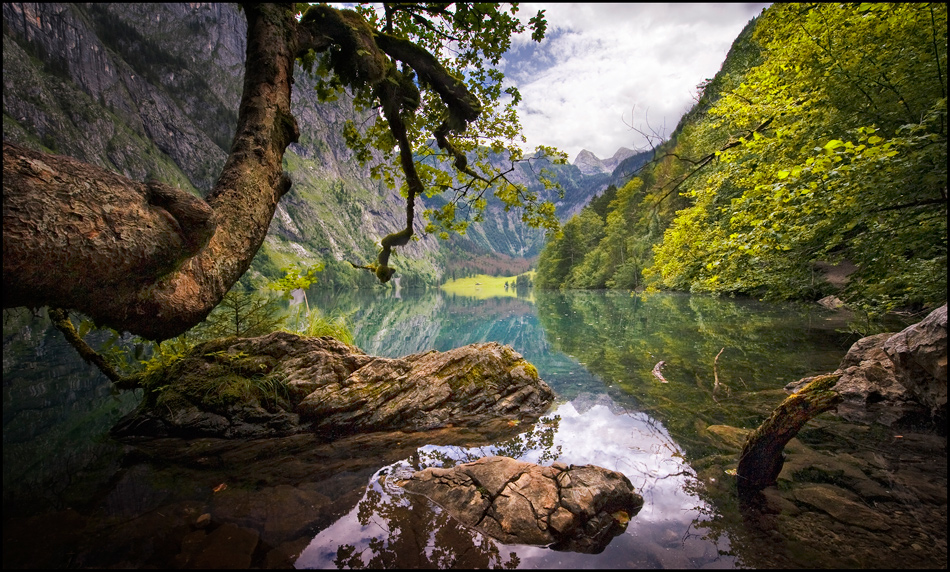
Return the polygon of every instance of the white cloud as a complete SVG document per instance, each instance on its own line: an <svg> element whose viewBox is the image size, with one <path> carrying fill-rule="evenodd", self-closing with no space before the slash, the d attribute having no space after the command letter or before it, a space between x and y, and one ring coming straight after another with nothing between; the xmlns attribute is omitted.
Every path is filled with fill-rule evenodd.
<svg viewBox="0 0 950 572"><path fill-rule="evenodd" d="M523 98L520 114L529 149L539 144L553 145L567 152L571 160L584 148L601 158L608 158L621 147L635 148L646 147L646 141L629 126L647 129L647 120L652 128L667 135L692 104L696 85L717 73L735 37L752 17L758 15L767 4L583 4L522 4L519 14L525 21L543 8L548 24L547 38L539 45L531 42L527 34L517 38L503 68L510 82L517 86Z"/></svg>

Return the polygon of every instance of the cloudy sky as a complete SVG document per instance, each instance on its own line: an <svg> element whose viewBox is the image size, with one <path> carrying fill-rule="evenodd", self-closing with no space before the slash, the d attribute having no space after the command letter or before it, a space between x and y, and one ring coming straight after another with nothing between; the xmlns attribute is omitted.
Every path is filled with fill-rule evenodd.
<svg viewBox="0 0 950 572"><path fill-rule="evenodd" d="M576 4L521 4L518 15L526 20L543 8L548 22L547 35L540 45L531 41L529 33L517 36L502 68L510 82L517 86L523 98L519 108L528 150L539 144L552 145L568 153L571 162L583 148L603 159L611 157L619 148L649 148L647 141L629 126L668 135L693 103L697 84L716 75L731 45L745 24L769 4L690 4L590 3Z"/></svg>

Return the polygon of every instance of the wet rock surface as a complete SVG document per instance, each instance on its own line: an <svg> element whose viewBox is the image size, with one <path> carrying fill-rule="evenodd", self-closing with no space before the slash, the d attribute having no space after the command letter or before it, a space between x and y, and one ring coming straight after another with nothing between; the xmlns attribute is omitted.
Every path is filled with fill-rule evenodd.
<svg viewBox="0 0 950 572"><path fill-rule="evenodd" d="M142 381L147 392L141 406L120 421L112 432L118 436L260 438L312 432L331 438L355 433L394 430L422 431L451 425L476 425L494 419L522 420L540 417L552 402L555 393L538 377L536 369L511 348L495 343L473 344L445 352L432 351L396 359L373 357L331 338L306 338L283 331L256 338L232 338L201 344L180 360Z"/></svg>
<svg viewBox="0 0 950 572"><path fill-rule="evenodd" d="M772 564L786 560L785 568L808 564L821 547L833 546L835 567L866 567L866 554L879 554L875 567L929 567L946 553L947 466L946 461L946 304L920 322L897 333L884 333L863 338L854 343L834 374L841 376L834 388L845 400L836 409L837 420L816 416L784 448L784 461L776 486L739 497L749 539L732 538L734 545L768 543L774 549L761 557ZM694 463L703 482L714 488L721 485L720 473L734 474L735 461L728 455L711 455ZM722 451L733 451L747 429L712 424L706 428ZM809 377L785 386L787 391L798 392L816 377Z"/></svg>
<svg viewBox="0 0 950 572"><path fill-rule="evenodd" d="M739 499L744 527L730 530L732 545L746 547L744 566L794 568L812 566L831 568L868 567L868 554L874 554L872 568L925 568L934 566L946 552L947 484L946 437L933 434L894 430L880 425L849 424L833 417L818 416L785 446L785 462L776 485ZM736 485L729 476L737 464L734 447L722 444L723 455L712 455L692 463L708 491L715 496ZM734 427L731 433L739 434L744 430ZM714 430L724 434L724 425Z"/></svg>
<svg viewBox="0 0 950 572"><path fill-rule="evenodd" d="M899 382L909 390L921 403L930 408L934 416L946 420L947 408L947 305L945 304L920 322L905 329L888 339L883 346L883 351L895 365Z"/></svg>
<svg viewBox="0 0 950 572"><path fill-rule="evenodd" d="M883 333L861 338L853 344L834 373L841 376L835 388L844 400L837 408L837 414L848 421L864 423L876 422L889 426L904 426L925 424L932 421L938 428L946 423L947 371L947 335L946 331L947 309L946 304L931 313L927 318L896 333ZM816 378L808 377L785 386L787 391L796 392Z"/></svg>
<svg viewBox="0 0 950 572"><path fill-rule="evenodd" d="M440 505L459 521L505 543L548 545L557 550L600 553L614 537L624 531L627 523L642 507L643 500L626 477L619 473L591 465L579 466L558 463L545 467L508 458L493 456L447 469L431 468L413 474L411 478L400 483L408 491L424 495Z"/></svg>

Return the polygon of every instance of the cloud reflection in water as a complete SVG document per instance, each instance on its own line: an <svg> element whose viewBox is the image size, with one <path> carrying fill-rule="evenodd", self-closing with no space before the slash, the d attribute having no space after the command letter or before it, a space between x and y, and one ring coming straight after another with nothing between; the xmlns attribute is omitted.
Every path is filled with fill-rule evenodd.
<svg viewBox="0 0 950 572"><path fill-rule="evenodd" d="M383 476L412 470L408 460L380 469L372 479L359 506L316 535L297 561L297 568L324 568L378 566L438 566L546 568L554 567L601 568L622 567L679 568L735 566L732 557L719 555L730 548L721 538L718 545L704 539L694 525L706 511L702 499L689 492L694 473L682 458L682 453L661 423L642 412L627 412L606 396L586 393L562 405L548 417L559 416L552 442L524 450L517 459L547 465L559 446L558 462L577 465L592 464L624 473L646 500L642 510L631 520L625 533L619 536L599 555L558 552L537 546L506 545L464 527L424 498L406 494ZM418 461L430 466L445 458L463 462L498 453L496 446L467 449L461 447L427 446L420 449ZM406 546L424 546L424 554L404 554Z"/></svg>

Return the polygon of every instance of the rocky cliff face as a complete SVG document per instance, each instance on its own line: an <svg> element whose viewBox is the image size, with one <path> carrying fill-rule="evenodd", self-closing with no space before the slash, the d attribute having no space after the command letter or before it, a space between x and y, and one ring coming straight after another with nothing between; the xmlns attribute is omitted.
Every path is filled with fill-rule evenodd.
<svg viewBox="0 0 950 572"><path fill-rule="evenodd" d="M90 162L138 180L155 178L202 195L210 191L226 158L235 127L242 86L247 21L235 5L216 4L4 4L4 139ZM302 140L287 150L286 165L295 185L282 202L254 268L272 270L300 259L306 263L346 260L367 263L375 257L377 239L401 227L404 204L398 192L380 186L347 150L340 130L345 120L356 117L348 98L329 104L318 104L311 79L298 70L293 102ZM439 264L439 244L430 237L403 248L402 254L414 260L415 270L435 280Z"/></svg>
<svg viewBox="0 0 950 572"><path fill-rule="evenodd" d="M40 147L118 171L137 180L151 176L203 191L209 190L224 161L236 121L244 54L244 37L232 32L246 26L242 15L225 5L121 5L17 4L3 4L4 30L4 138ZM186 33L180 29L183 22L191 23Z"/></svg>
<svg viewBox="0 0 950 572"><path fill-rule="evenodd" d="M584 175L611 174L623 161L632 156L641 154L625 147L620 147L611 158L601 160L591 152L585 149L581 151L575 159L573 165L579 169Z"/></svg>
<svg viewBox="0 0 950 572"><path fill-rule="evenodd" d="M3 139L97 164L137 180L155 178L202 195L210 191L227 156L236 123L242 84L247 25L243 14L234 4L55 4L4 3ZM397 192L372 179L343 143L342 124L356 115L346 96L333 103L318 103L311 79L298 70L292 105L301 130L300 142L288 148L284 164L294 182L293 190L282 200L265 243L250 273L270 273L299 259L306 263L350 260L364 264L375 258L378 239L403 225L404 202ZM467 237L473 248L517 256L534 256L543 244L543 232L522 225L519 212L506 212L492 201L483 224L472 226ZM425 236L400 250L400 271L428 283L438 280L445 255L441 243ZM573 166L558 166L566 192L558 213L565 214L603 188L602 174L591 179ZM520 166L515 178L539 190L535 168Z"/></svg>

